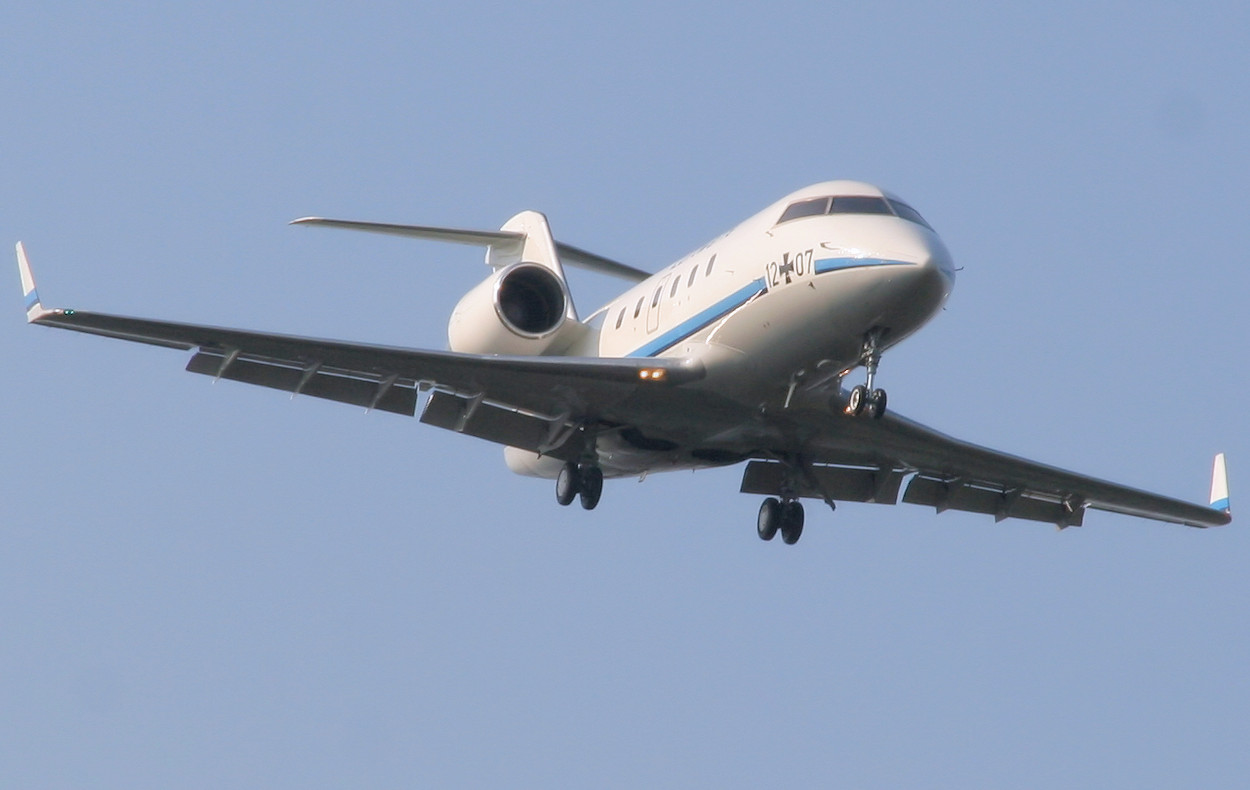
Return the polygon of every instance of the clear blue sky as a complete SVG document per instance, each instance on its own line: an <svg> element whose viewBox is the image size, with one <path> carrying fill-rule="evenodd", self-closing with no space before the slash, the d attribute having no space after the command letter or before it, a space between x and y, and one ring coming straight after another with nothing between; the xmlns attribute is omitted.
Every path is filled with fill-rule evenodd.
<svg viewBox="0 0 1250 790"><path fill-rule="evenodd" d="M0 389L0 785L7 788L452 787L1244 788L1250 777L1250 591L1246 519L1206 532L1094 513L1072 531L906 506L809 507L807 534L796 548L761 543L753 533L757 498L737 494L739 469L610 482L597 512L557 508L550 483L510 476L496 447L401 418L185 374L182 353L25 326L15 270L0 339L7 374ZM833 177L869 179L901 194L933 221L963 269L947 311L883 362L892 408L964 439L1188 499L1204 500L1213 453L1228 452L1235 505L1250 493L1247 408L1250 7L1243 3L1051 3L1021 11L978 3L728 3L425 4L48 2L6 8L0 151L0 239L25 240L50 305L441 349L450 307L486 273L476 250L284 225L307 214L492 228L526 207L545 211L560 239L647 268L659 268L793 189ZM573 283L584 312L609 295L615 283L591 277Z"/></svg>

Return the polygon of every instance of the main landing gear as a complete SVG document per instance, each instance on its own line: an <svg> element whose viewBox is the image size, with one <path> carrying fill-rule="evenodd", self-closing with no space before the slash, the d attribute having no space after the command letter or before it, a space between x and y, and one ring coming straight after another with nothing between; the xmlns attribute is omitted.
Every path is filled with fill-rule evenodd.
<svg viewBox="0 0 1250 790"><path fill-rule="evenodd" d="M866 385L856 385L850 392L844 411L847 415L856 416L866 415L874 419L880 419L886 411L887 397L883 389L873 387L881 356L880 344L885 331L874 329L865 336L861 356L861 363L865 366L867 373Z"/></svg>
<svg viewBox="0 0 1250 790"><path fill-rule="evenodd" d="M556 500L562 506L567 506L576 498L580 498L580 505L587 510L593 510L597 505L601 497L603 484L603 474L601 469L593 463L576 464L568 461L562 468L556 481Z"/></svg>
<svg viewBox="0 0 1250 790"><path fill-rule="evenodd" d="M784 543L791 546L798 541L802 534L804 523L804 508L798 500L787 499L783 501L775 497L768 497L762 503L759 512L757 526L759 536L762 540L769 541L780 531Z"/></svg>

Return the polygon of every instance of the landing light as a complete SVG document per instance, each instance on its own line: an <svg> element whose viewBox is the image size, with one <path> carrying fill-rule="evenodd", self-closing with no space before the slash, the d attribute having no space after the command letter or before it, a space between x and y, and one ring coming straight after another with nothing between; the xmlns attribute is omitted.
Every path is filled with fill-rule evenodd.
<svg viewBox="0 0 1250 790"><path fill-rule="evenodd" d="M639 371L639 376L641 380L660 381L665 380L666 374L666 370L662 368L644 368Z"/></svg>

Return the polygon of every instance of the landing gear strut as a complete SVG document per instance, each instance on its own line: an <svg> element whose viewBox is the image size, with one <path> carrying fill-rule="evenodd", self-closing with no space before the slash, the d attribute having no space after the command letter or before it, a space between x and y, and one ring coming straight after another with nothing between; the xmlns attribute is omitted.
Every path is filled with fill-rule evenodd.
<svg viewBox="0 0 1250 790"><path fill-rule="evenodd" d="M775 497L767 497L760 507L757 524L757 531L762 540L769 541L780 531L784 543L791 546L798 541L802 534L804 522L804 508L798 500L780 500Z"/></svg>
<svg viewBox="0 0 1250 790"><path fill-rule="evenodd" d="M844 411L847 415L858 416L865 414L874 419L880 419L886 411L887 396L883 389L874 388L875 379L881 357L880 344L885 331L875 328L865 336L861 353L861 363L865 366L867 373L866 385L858 385L851 390Z"/></svg>
<svg viewBox="0 0 1250 790"><path fill-rule="evenodd" d="M567 506L576 498L580 498L580 503L584 510L593 510L597 505L601 497L603 484L603 474L601 469L593 463L576 464L568 461L562 468L556 481L556 500L562 506Z"/></svg>

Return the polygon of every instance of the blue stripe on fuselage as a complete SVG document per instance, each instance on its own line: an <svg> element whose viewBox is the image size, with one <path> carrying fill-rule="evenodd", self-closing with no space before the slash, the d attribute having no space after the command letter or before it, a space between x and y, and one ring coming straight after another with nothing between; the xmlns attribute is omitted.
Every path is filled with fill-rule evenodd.
<svg viewBox="0 0 1250 790"><path fill-rule="evenodd" d="M691 335L740 306L765 290L765 281L760 278L678 325L627 355L629 357L646 357L653 356Z"/></svg>
<svg viewBox="0 0 1250 790"><path fill-rule="evenodd" d="M685 339L736 309L767 289L764 278L758 278L738 291L699 313L630 353L626 357L649 357L654 356ZM888 265L912 265L905 262L878 258L830 258L815 261L815 274L849 269Z"/></svg>
<svg viewBox="0 0 1250 790"><path fill-rule="evenodd" d="M840 270L887 265L912 265L901 261L877 258L852 258L844 257L838 258L819 259L815 263L815 273L820 274Z"/></svg>

